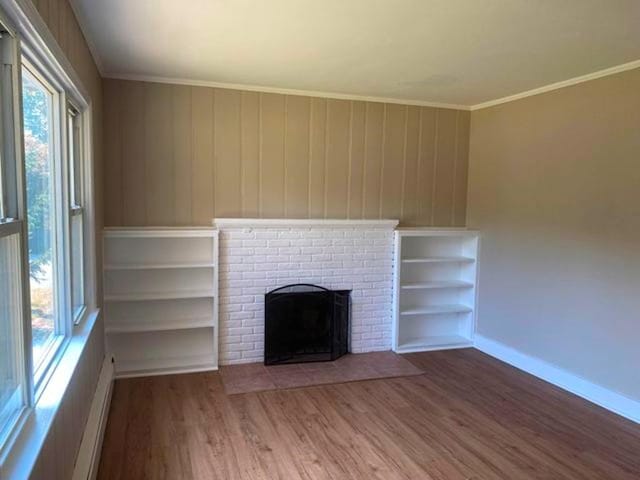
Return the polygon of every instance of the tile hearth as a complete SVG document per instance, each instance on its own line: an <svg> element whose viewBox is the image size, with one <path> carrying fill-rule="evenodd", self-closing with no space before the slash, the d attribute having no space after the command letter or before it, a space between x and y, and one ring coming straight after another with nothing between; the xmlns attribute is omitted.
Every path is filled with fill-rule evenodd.
<svg viewBox="0 0 640 480"><path fill-rule="evenodd" d="M339 383L423 374L423 371L401 356L389 351L358 354L348 354L332 362L306 363L285 365L265 366L261 363L255 363L225 366L221 367L220 371L225 391L229 395L271 390L296 388L335 383Z"/></svg>

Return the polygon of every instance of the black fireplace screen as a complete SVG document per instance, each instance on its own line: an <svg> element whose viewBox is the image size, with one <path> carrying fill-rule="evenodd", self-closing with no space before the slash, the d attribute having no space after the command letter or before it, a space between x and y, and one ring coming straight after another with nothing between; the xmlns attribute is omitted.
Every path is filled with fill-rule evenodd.
<svg viewBox="0 0 640 480"><path fill-rule="evenodd" d="M282 287L265 294L265 365L334 360L348 352L349 323L350 315L350 291L346 290L332 291L319 286L304 284L297 284Z"/></svg>

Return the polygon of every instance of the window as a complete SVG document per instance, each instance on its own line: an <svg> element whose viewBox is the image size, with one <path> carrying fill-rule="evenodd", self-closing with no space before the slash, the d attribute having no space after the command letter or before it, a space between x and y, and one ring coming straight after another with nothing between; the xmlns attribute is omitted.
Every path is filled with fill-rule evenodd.
<svg viewBox="0 0 640 480"><path fill-rule="evenodd" d="M24 141L27 217L28 223L29 279L31 307L32 360L34 373L39 379L46 368L46 361L54 351L64 330L61 324L61 291L59 283L61 262L58 253L58 248L61 240L58 236L60 217L56 215L59 192L57 186L60 169L56 166L54 108L56 92L37 72L33 67L24 65L22 71L23 129Z"/></svg>
<svg viewBox="0 0 640 480"><path fill-rule="evenodd" d="M70 182L69 180L70 216L71 268L71 298L72 314L75 324L81 319L85 310L84 285L85 281L84 266L84 245L83 176L82 118L78 110L70 106L67 112L67 145Z"/></svg>
<svg viewBox="0 0 640 480"><path fill-rule="evenodd" d="M11 426L25 404L23 366L21 357L22 321L22 311L20 251L20 234L12 234L0 238L0 283L3 287L0 291L0 442L5 438Z"/></svg>
<svg viewBox="0 0 640 480"><path fill-rule="evenodd" d="M24 340L25 336L24 269L25 224L20 206L18 193L21 189L21 177L20 158L15 140L16 130L19 126L18 117L17 77L17 73L15 68L17 57L5 54L15 50L16 42L6 29L0 23L0 50L6 55L0 65L0 448L9 436L29 401L29 388Z"/></svg>
<svg viewBox="0 0 640 480"><path fill-rule="evenodd" d="M86 179L91 173L89 137L86 133L91 119L86 95L81 86L73 83L74 73L66 71L57 58L42 46L47 44L26 24L20 23L22 43L17 40L13 30L4 27L5 13L0 7L0 463L6 460L18 435L29 432L39 420L46 421L47 416L35 416L35 423L23 421L39 408L50 409L51 395L40 396L48 385L53 385L52 393L59 391L55 369L66 353L66 346L82 338L86 331L74 339L75 325L83 320L86 312L95 309L95 286L92 280L95 274L92 216L87 204L91 201L92 185Z"/></svg>

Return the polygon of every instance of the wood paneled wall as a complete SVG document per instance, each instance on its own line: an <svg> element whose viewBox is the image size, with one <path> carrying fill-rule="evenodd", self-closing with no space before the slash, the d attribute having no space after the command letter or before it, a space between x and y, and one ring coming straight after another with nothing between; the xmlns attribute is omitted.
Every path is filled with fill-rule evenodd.
<svg viewBox="0 0 640 480"><path fill-rule="evenodd" d="M306 97L213 88L105 79L104 84L105 123L105 224L110 226L181 225L209 225L213 217L344 218L398 218L406 225L460 226L465 224L470 112L412 106Z"/></svg>

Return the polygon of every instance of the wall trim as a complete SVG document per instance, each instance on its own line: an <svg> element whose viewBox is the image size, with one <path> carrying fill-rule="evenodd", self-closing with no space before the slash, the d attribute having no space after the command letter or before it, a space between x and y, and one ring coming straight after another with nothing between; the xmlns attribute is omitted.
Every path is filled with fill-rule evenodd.
<svg viewBox="0 0 640 480"><path fill-rule="evenodd" d="M79 480L96 479L108 415L111 401L114 373L113 360L111 356L107 356L104 360L93 399L79 450L76 459L72 480Z"/></svg>
<svg viewBox="0 0 640 480"><path fill-rule="evenodd" d="M479 350L491 356L585 399L610 411L626 418L640 425L640 402L608 389L540 359L530 356L504 344L480 335L476 334L474 338L474 347Z"/></svg>
<svg viewBox="0 0 640 480"><path fill-rule="evenodd" d="M220 228L303 228L307 227L322 228L351 228L370 229L374 228L395 229L399 223L399 220L389 219L378 220L346 219L269 219L243 218L215 218L212 222L215 227Z"/></svg>
<svg viewBox="0 0 640 480"><path fill-rule="evenodd" d="M31 0L0 0L0 4L14 23L14 27L26 43L30 45L38 59L52 69L58 77L56 80L62 82L64 87L68 88L78 101L82 102L84 106L89 106L92 102L86 86L82 82L80 78L39 13Z"/></svg>
<svg viewBox="0 0 640 480"><path fill-rule="evenodd" d="M511 95L471 105L452 104L408 99L393 98L308 90L283 88L246 84L231 83L182 78L135 74L117 73L103 73L103 78L122 80L181 85L210 87L266 93L274 93L288 95L306 96L324 98L397 104L469 111L475 111L514 101L612 75L640 67L640 59L612 67Z"/></svg>
<svg viewBox="0 0 640 480"><path fill-rule="evenodd" d="M471 107L467 105L463 105L396 98L348 94L310 90L284 88L255 85L200 80L184 78L178 78L148 75L117 73L107 73L102 77L110 79L181 85L206 87L266 93L336 99L383 103L428 107L469 111Z"/></svg>
<svg viewBox="0 0 640 480"><path fill-rule="evenodd" d="M518 100L567 87L623 72L634 69L640 68L640 60L634 61L612 67L562 81L554 83L537 88L512 95L488 101L468 107L469 110L474 111Z"/></svg>

